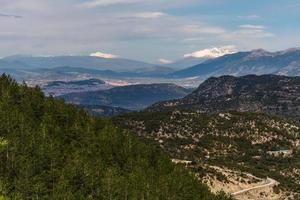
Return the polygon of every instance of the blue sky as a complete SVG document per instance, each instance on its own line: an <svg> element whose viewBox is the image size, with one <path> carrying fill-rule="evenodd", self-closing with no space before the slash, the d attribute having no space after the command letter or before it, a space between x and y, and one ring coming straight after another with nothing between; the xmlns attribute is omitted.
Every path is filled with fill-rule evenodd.
<svg viewBox="0 0 300 200"><path fill-rule="evenodd" d="M243 0L1 0L0 15L0 57L16 54L51 55L86 55L99 51L133 59L155 62L159 59L176 60L181 58L186 54L207 48L233 45L239 50L248 50L262 48L273 51L294 47L300 47L300 0L253 0L249 1Z"/></svg>

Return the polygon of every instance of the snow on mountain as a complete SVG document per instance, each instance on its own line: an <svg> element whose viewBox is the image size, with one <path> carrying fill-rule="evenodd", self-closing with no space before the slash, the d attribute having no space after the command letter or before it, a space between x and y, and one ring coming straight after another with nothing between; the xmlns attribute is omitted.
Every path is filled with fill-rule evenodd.
<svg viewBox="0 0 300 200"><path fill-rule="evenodd" d="M106 53L105 53L98 51L99 52L91 53L90 56L95 57L97 57L109 59L119 58L119 56L117 55Z"/></svg>
<svg viewBox="0 0 300 200"><path fill-rule="evenodd" d="M184 57L187 58L191 57L198 58L215 58L228 54L232 54L237 52L237 51L236 47L232 45L227 45L229 46L215 47L207 49L205 49L188 54L185 54Z"/></svg>
<svg viewBox="0 0 300 200"><path fill-rule="evenodd" d="M161 58L160 60L159 58L159 63L164 64L169 64L173 63L173 61Z"/></svg>

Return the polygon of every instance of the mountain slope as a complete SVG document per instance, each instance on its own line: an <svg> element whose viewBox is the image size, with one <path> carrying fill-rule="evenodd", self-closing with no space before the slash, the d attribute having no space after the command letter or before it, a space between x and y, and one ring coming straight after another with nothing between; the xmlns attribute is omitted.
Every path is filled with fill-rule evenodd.
<svg viewBox="0 0 300 200"><path fill-rule="evenodd" d="M109 199L170 199L179 200L183 199L196 200L230 200L222 194L217 196L211 193L206 186L198 182L194 176L185 169L173 165L168 157L157 148L142 143L137 137L127 131L118 128L109 121L91 117L82 111L78 111L73 107L53 98L46 98L38 88L29 88L25 86L20 86L10 78L3 75L0 80L0 199L14 199L18 200L25 199Z"/></svg>
<svg viewBox="0 0 300 200"><path fill-rule="evenodd" d="M82 108L94 116L103 117L108 117L122 115L128 113L133 112L133 111L118 107L107 106L93 105L78 105L79 108Z"/></svg>
<svg viewBox="0 0 300 200"><path fill-rule="evenodd" d="M251 198L245 194L245 196L237 199L253 199L257 200L284 199L300 199L300 173L299 169L300 157L300 123L296 121L286 119L271 115L261 113L237 112L224 112L212 114L199 113L198 111L174 109L175 110L156 112L142 112L129 114L115 118L116 123L133 131L145 140L158 145L166 152L170 154L177 162L181 162L189 161L187 164L198 176L201 180L206 180L215 191L217 186L213 183L219 183L219 190L224 188L228 192L234 193L240 190L250 188L257 185L258 178L255 180L243 180L248 177L259 177L259 179L271 178L279 182L279 186L272 187L268 193L257 190L249 194L257 197ZM232 174L224 173L220 173L220 171L236 171L235 179ZM270 198L270 196L278 196L282 198Z"/></svg>
<svg viewBox="0 0 300 200"><path fill-rule="evenodd" d="M110 70L102 70L89 68L85 68L73 67L65 66L63 67L59 67L43 69L38 69L28 70L29 72L38 73L38 75L48 77L55 77L81 75L100 76L108 78L113 77L111 78L134 77L160 77L175 71L170 68L166 67L160 67L140 68L133 71L125 71L121 72Z"/></svg>
<svg viewBox="0 0 300 200"><path fill-rule="evenodd" d="M216 47L205 49L188 54L185 54L183 59L177 61L166 65L167 66L172 67L178 69L182 69L198 65L210 59L218 58L219 57L230 54L236 53L236 47L234 46L224 46L220 47Z"/></svg>
<svg viewBox="0 0 300 200"><path fill-rule="evenodd" d="M99 79L81 79L83 80L63 81L53 81L49 82L42 86L41 87L44 93L48 96L50 95L55 96L64 95L64 94L80 92L94 91L110 89L112 86L108 84L104 81Z"/></svg>
<svg viewBox="0 0 300 200"><path fill-rule="evenodd" d="M240 111L265 112L282 115L295 118L300 120L300 77L291 77L271 75L264 75L260 76L252 75L242 77L224 76L217 78L210 78L200 85L197 90L182 99L162 102L156 104L147 109L153 111L155 110L168 109L176 107L189 108L196 109L202 112L215 112L231 110Z"/></svg>
<svg viewBox="0 0 300 200"><path fill-rule="evenodd" d="M64 99L69 103L87 105L102 105L109 106L120 107L132 110L137 110L142 109L158 101L184 97L191 91L182 87L172 84L142 84L138 85L134 85L118 87L107 90L101 91L75 93L67 94L60 97Z"/></svg>
<svg viewBox="0 0 300 200"><path fill-rule="evenodd" d="M91 86L105 84L105 82L101 80L97 79L88 79L84 80L70 81L69 82L63 81L56 81L50 82L45 86L48 87L58 86L65 85L75 85L80 86L84 85Z"/></svg>
<svg viewBox="0 0 300 200"><path fill-rule="evenodd" d="M191 57L187 57L169 64L165 64L164 66L173 68L174 69L180 70L191 67L197 65L198 65L208 60L210 58L199 58Z"/></svg>
<svg viewBox="0 0 300 200"><path fill-rule="evenodd" d="M227 75L231 75L240 76L250 74L255 74L259 75L264 74L274 74L295 76L299 75L300 61L300 49L291 49L283 51L275 52L273 53L261 49L248 52L240 52L233 54L227 55L214 59L212 59L198 65L185 69L175 72L170 74L169 77L175 77L179 78L199 76L205 77L214 76Z"/></svg>

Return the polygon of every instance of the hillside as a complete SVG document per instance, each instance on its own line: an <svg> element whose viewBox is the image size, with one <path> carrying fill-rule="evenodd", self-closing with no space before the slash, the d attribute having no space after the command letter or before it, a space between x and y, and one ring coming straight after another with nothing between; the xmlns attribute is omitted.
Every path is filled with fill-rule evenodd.
<svg viewBox="0 0 300 200"><path fill-rule="evenodd" d="M105 84L105 81L104 81L97 79L86 79L86 80L70 81L69 82L63 81L56 81L50 82L45 86L50 87L64 85L77 85L79 86L83 85L92 86L96 85Z"/></svg>
<svg viewBox="0 0 300 200"><path fill-rule="evenodd" d="M193 171L197 173L199 178L210 185L214 190L223 189L228 192L233 192L255 186L263 179L267 177L279 184L277 187L273 185L268 193L261 190L255 191L253 199L265 200L274 199L270 196L276 196L276 200L285 198L296 199L300 199L300 174L299 170L300 158L300 123L282 118L266 114L254 113L225 112L213 114L206 114L193 111L175 110L171 111L157 112L144 112L128 114L122 117L115 118L115 122L133 131L146 141L161 147L166 152L177 162L186 162ZM243 197L240 199L247 199L251 193ZM184 161L191 161L190 163Z"/></svg>
<svg viewBox="0 0 300 200"><path fill-rule="evenodd" d="M155 111L163 109L169 109L177 107L192 109L195 109L201 112L216 112L232 110L238 111L263 112L271 113L290 117L300 119L300 77L291 77L271 75L263 75L261 76L251 75L241 77L225 76L214 78L210 78L204 82L193 92L182 99L160 102L147 109L150 111Z"/></svg>
<svg viewBox="0 0 300 200"><path fill-rule="evenodd" d="M240 52L223 56L215 59L212 59L194 66L181 70L175 72L170 74L169 77L178 78L192 77L199 76L205 78L212 76L230 75L239 76L250 74L262 75L263 74L272 74L292 76L300 76L300 49L290 49L282 51L274 52L269 52L262 49L245 52Z"/></svg>
<svg viewBox="0 0 300 200"><path fill-rule="evenodd" d="M222 200L231 199L221 194L217 196L212 194L205 185L199 183L191 173L179 166L174 166L168 157L157 148L144 144L135 136L129 132L116 127L108 120L93 118L83 111L78 111L72 106L53 98L46 98L38 88L30 88L24 85L20 86L9 77L2 75L0 79L0 190L0 199L129 199L159 199Z"/></svg>
<svg viewBox="0 0 300 200"><path fill-rule="evenodd" d="M184 58L168 64L163 65L169 67L170 67L174 69L180 70L188 68L193 66L198 65L210 59L211 58L205 58L187 57L188 58Z"/></svg>
<svg viewBox="0 0 300 200"><path fill-rule="evenodd" d="M138 85L134 85L118 87L113 88L108 90L100 91L87 92L75 93L67 94L60 97L64 99L69 103L85 105L100 105L109 106L120 107L132 110L137 110L145 108L150 105L154 103L159 101L177 98L181 98L189 94L190 90L173 84L140 84Z"/></svg>
<svg viewBox="0 0 300 200"><path fill-rule="evenodd" d="M103 117L107 117L116 116L128 113L133 112L133 111L118 107L105 106L97 105L79 105L76 107L81 108L82 108L92 115L94 116Z"/></svg>
<svg viewBox="0 0 300 200"><path fill-rule="evenodd" d="M80 80L66 81L52 81L45 83L41 86L41 88L46 95L58 96L70 93L74 93L92 91L104 90L112 88L113 87L104 81L99 79L78 79Z"/></svg>

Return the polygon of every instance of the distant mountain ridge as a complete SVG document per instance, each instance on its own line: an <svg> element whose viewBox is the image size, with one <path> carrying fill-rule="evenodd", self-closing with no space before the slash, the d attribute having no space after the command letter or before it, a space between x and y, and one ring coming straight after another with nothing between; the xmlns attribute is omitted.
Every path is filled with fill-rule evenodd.
<svg viewBox="0 0 300 200"><path fill-rule="evenodd" d="M92 56L52 56L46 57L36 56L38 57L32 56L11 56L0 59L0 68L16 68L27 69L48 68L52 68L64 66L68 66L80 68L89 68L103 70L126 71L134 70L144 68L151 68L155 66L155 65L139 61L122 58L103 58Z"/></svg>
<svg viewBox="0 0 300 200"><path fill-rule="evenodd" d="M47 96L51 95L52 96L59 96L64 94L80 92L94 91L110 89L112 86L108 84L104 81L99 79L85 79L81 80L65 81L58 80L60 81L52 81L40 87Z"/></svg>
<svg viewBox="0 0 300 200"><path fill-rule="evenodd" d="M127 71L121 72L110 70L104 70L87 68L83 68L66 66L65 66L60 67L43 69L34 69L29 71L31 71L45 76L54 75L60 76L62 75L83 74L96 75L110 78L111 77L115 78L122 77L162 77L174 71L170 68L166 67L162 67L140 68L133 71Z"/></svg>
<svg viewBox="0 0 300 200"><path fill-rule="evenodd" d="M215 76L215 77L225 75L242 76L250 74L255 74L257 75L270 74L292 76L300 76L300 48L294 48L276 52L271 52L261 49L245 52L232 53L222 56L216 58L212 57L187 57L177 62L165 65L160 65L150 64L138 61L120 58L103 58L91 56L67 56L45 57L21 56L13 56L0 59L0 71L3 73L9 73L15 78L20 81L29 79L33 80L37 78L51 80L55 80L66 79L70 80L77 79L81 77L98 78L102 79L109 78L125 79L132 78L157 78L165 80L159 82L171 82L170 79L190 84L190 80L194 80L191 84L197 85L204 80L210 77Z"/></svg>
<svg viewBox="0 0 300 200"><path fill-rule="evenodd" d="M300 119L300 77L290 77L274 75L263 75L261 76L251 75L241 77L225 76L210 78L204 82L193 92L182 99L160 102L148 108L149 111L155 111L174 108L178 107L181 108L196 109L202 112L219 112L231 110L239 111L260 112L264 112L286 116L298 119Z"/></svg>
<svg viewBox="0 0 300 200"><path fill-rule="evenodd" d="M94 91L88 92L72 93L60 96L62 98L66 100L66 102L81 105L97 105L108 106L119 107L131 110L139 110L147 107L154 103L159 101L177 98L181 98L185 96L191 92L191 90L178 86L174 84L169 84L146 84L132 85L112 88L112 89L101 91Z"/></svg>
<svg viewBox="0 0 300 200"><path fill-rule="evenodd" d="M198 65L172 73L167 77L174 78L182 78L199 76L209 78L207 77L213 76L230 75L241 76L249 74L255 74L259 75L266 74L271 74L284 75L295 76L300 75L300 48L295 48L282 51L274 52L269 52L262 49L259 49L247 52L240 52L232 54L225 55L217 58L208 60Z"/></svg>
<svg viewBox="0 0 300 200"><path fill-rule="evenodd" d="M48 87L64 85L80 85L78 86L85 85L89 85L93 86L94 85L105 84L105 81L104 81L97 79L86 79L86 80L70 81L56 81L50 82L45 86Z"/></svg>

